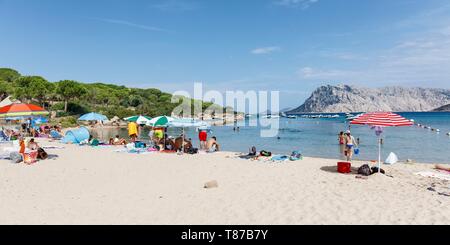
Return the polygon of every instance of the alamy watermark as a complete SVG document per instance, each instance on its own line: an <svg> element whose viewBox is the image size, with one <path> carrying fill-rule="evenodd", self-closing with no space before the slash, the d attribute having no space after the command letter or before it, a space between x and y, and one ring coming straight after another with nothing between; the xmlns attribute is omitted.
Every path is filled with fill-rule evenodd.
<svg viewBox="0 0 450 245"><path fill-rule="evenodd" d="M204 91L202 83L194 83L194 94L192 95L186 91L176 91L172 97L172 103L180 104L173 110L172 115L175 116L189 118L193 116L202 119L206 117L213 119L220 118L225 122L227 126L236 126L237 121L245 119L246 115L256 117L244 122L249 124L245 126L261 127L260 137L277 137L279 130L279 91L232 91L226 91L225 94L215 90ZM213 104L208 107L204 108L203 102L210 102ZM272 115L275 111L276 115Z"/></svg>

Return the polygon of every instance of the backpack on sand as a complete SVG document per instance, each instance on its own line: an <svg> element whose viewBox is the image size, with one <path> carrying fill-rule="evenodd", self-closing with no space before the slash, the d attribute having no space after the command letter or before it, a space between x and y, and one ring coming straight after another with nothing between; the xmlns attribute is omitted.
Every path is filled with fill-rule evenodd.
<svg viewBox="0 0 450 245"><path fill-rule="evenodd" d="M372 171L369 165L367 164L366 164L362 166L358 169L358 174L365 176L370 176L372 173Z"/></svg>

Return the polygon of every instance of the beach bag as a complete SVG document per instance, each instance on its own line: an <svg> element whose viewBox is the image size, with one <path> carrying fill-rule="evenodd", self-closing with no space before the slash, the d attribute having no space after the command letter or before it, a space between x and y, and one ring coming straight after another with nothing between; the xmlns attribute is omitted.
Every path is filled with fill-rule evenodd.
<svg viewBox="0 0 450 245"><path fill-rule="evenodd" d="M38 152L36 150L35 152L25 153L23 155L23 159L24 163L30 165L36 163L37 161Z"/></svg>
<svg viewBox="0 0 450 245"><path fill-rule="evenodd" d="M398 158L396 154L392 152L391 152L385 162L385 164L392 165L397 163L399 159Z"/></svg>
<svg viewBox="0 0 450 245"><path fill-rule="evenodd" d="M271 152L268 152L264 150L260 152L260 155L265 157L269 157L273 155L272 154Z"/></svg>
<svg viewBox="0 0 450 245"><path fill-rule="evenodd" d="M188 154L197 154L198 152L198 148L191 148L188 150Z"/></svg>
<svg viewBox="0 0 450 245"><path fill-rule="evenodd" d="M290 157L290 160L293 161L301 160L302 159L302 155L299 151L296 151L292 152L292 153Z"/></svg>
<svg viewBox="0 0 450 245"><path fill-rule="evenodd" d="M359 148L355 148L354 150L354 154L357 155L359 155L360 151Z"/></svg>
<svg viewBox="0 0 450 245"><path fill-rule="evenodd" d="M137 148L142 149L147 147L145 143L143 142L135 142L135 148Z"/></svg>
<svg viewBox="0 0 450 245"><path fill-rule="evenodd" d="M40 148L39 147L37 152L38 152L37 158L40 160L46 160L48 158L48 154L47 153L44 149Z"/></svg>
<svg viewBox="0 0 450 245"><path fill-rule="evenodd" d="M100 143L98 139L93 139L91 143L91 146L98 146Z"/></svg>
<svg viewBox="0 0 450 245"><path fill-rule="evenodd" d="M17 163L15 164L22 162L23 160L23 158L21 154L17 152L11 152L10 155L10 159L12 163Z"/></svg>
<svg viewBox="0 0 450 245"><path fill-rule="evenodd" d="M372 172L369 165L367 164L366 164L362 166L358 169L358 174L365 176L368 176L372 174Z"/></svg>
<svg viewBox="0 0 450 245"><path fill-rule="evenodd" d="M372 174L378 173L379 172L379 168L377 167L372 167L371 171L372 169ZM385 174L385 170L381 169L380 168L380 173L383 174Z"/></svg>

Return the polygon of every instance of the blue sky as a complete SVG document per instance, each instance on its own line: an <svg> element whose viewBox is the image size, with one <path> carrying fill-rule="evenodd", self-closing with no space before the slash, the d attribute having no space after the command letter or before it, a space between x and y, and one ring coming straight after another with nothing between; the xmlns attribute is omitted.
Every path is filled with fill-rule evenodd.
<svg viewBox="0 0 450 245"><path fill-rule="evenodd" d="M0 0L0 67L12 67L27 75L41 75L52 81L71 79L86 82L106 82L138 87L155 87L168 92L184 89L191 92L194 82L204 82L206 89L227 90L281 90L281 107L299 106L317 86L327 84L350 84L373 87L396 85L450 88L450 2L446 0L217 0L6 0Z"/></svg>

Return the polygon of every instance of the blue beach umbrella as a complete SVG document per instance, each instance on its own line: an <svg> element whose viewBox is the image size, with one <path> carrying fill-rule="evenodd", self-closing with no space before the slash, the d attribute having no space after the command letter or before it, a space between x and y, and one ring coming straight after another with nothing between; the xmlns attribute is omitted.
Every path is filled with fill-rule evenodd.
<svg viewBox="0 0 450 245"><path fill-rule="evenodd" d="M96 113L92 112L93 113L89 113L82 116L77 120L81 121L107 121L108 119L107 117L101 114Z"/></svg>
<svg viewBox="0 0 450 245"><path fill-rule="evenodd" d="M34 124L38 124L36 125L47 123L50 121L46 118L44 117L38 117L33 119Z"/></svg>

